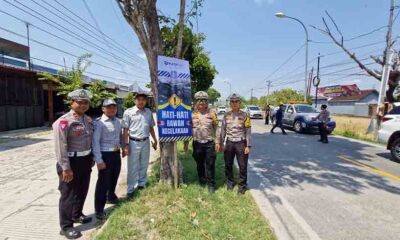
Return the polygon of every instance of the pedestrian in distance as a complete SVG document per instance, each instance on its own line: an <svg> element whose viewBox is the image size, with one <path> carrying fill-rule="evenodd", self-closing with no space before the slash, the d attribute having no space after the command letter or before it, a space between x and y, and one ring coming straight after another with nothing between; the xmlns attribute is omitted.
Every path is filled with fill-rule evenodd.
<svg viewBox="0 0 400 240"><path fill-rule="evenodd" d="M247 171L248 159L251 148L251 123L249 114L240 110L240 98L237 94L233 94L229 97L231 110L225 114L222 120L222 124L220 134L220 149L224 149L225 173L227 184L227 190L232 191L235 185L233 173L233 165L235 157L236 157L239 167L239 183L238 194L244 194L247 190Z"/></svg>
<svg viewBox="0 0 400 240"><path fill-rule="evenodd" d="M281 102L277 111L276 110L275 119L275 123L273 127L270 132L273 134L274 134L274 130L277 126L278 127L281 129L283 135L285 135L287 134L284 129L283 126L282 122L284 113L283 112L283 108L284 106Z"/></svg>
<svg viewBox="0 0 400 240"><path fill-rule="evenodd" d="M157 141L154 129L155 124L151 110L145 107L147 102L147 94L143 92L140 92L135 95L135 106L126 110L123 115L122 123L124 144L123 156L128 155L128 164L127 185L128 183L127 194L128 198L132 198L136 189L143 189L147 182L147 173L150 155L150 144L149 136L151 135L153 142L151 142L152 147L156 150L157 148Z"/></svg>
<svg viewBox="0 0 400 240"><path fill-rule="evenodd" d="M106 216L104 209L106 202L113 204L118 204L118 198L115 191L121 168L121 148L123 144L122 131L122 126L120 120L116 118L117 108L117 103L112 99L104 99L102 106L103 115L94 121L94 131L92 144L94 159L96 162L98 170L98 179L96 184L95 197L95 206L96 218L100 220L105 220Z"/></svg>
<svg viewBox="0 0 400 240"><path fill-rule="evenodd" d="M76 239L82 236L82 233L73 228L73 223L79 223L84 224L89 222L93 219L84 215L82 211L89 187L90 181L90 176L93 164L92 150L91 147L93 131L92 120L84 113L89 109L90 101L92 94L88 91L83 89L79 89L67 94L71 101L71 110L55 121L52 126L54 135L55 147L57 162L56 167L59 178L59 190L61 195L59 201L59 221L61 229L60 234L64 236L68 239Z"/></svg>
<svg viewBox="0 0 400 240"><path fill-rule="evenodd" d="M209 109L208 106L208 94L203 91L199 91L194 96L196 102L195 105L195 109L192 113L193 131L193 140L192 144L193 148L193 158L195 159L197 166L197 170L200 186L208 186L208 191L214 194L216 185L215 176L215 168L216 154L219 150L219 140L216 136L218 125L218 120L216 112ZM188 150L189 142L185 142L184 147L186 153Z"/></svg>
<svg viewBox="0 0 400 240"><path fill-rule="evenodd" d="M271 109L269 104L267 104L265 111L265 125L269 125L270 117Z"/></svg>
<svg viewBox="0 0 400 240"><path fill-rule="evenodd" d="M330 113L327 109L327 105L323 104L322 106L321 104L321 112L314 118L313 119L314 121L318 120L319 121L318 124L320 136L320 140L317 140L325 144L329 143L328 142L328 134L327 125L326 125L329 119Z"/></svg>

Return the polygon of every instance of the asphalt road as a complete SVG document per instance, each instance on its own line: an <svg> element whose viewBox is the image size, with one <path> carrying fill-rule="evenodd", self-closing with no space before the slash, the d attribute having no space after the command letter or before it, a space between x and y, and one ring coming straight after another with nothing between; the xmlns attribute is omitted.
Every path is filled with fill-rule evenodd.
<svg viewBox="0 0 400 240"><path fill-rule="evenodd" d="M249 183L252 192L263 213L270 222L279 239L348 239L355 240L400 239L400 164L390 160L390 155L384 147L343 138L330 136L330 144L319 143L317 135L304 134L300 135L289 131L287 135L281 135L279 130L274 134L269 133L270 126L265 126L262 120L253 120L253 146L249 161Z"/></svg>

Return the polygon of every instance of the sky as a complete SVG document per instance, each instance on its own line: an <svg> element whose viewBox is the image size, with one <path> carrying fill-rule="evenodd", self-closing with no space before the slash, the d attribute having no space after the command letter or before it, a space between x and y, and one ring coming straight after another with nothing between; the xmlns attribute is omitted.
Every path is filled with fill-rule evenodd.
<svg viewBox="0 0 400 240"><path fill-rule="evenodd" d="M225 98L231 90L245 97L250 97L252 90L254 96L266 95L267 89L267 80L271 81L271 92L283 88L304 89L305 37L304 30L298 22L287 18L283 19L273 16L277 12L283 12L304 22L309 32L309 71L313 66L316 71L318 53L322 54L320 77L322 86L357 83L361 89L379 88L379 82L372 77L356 75L362 72L337 46L333 45L329 38L310 26L323 27L322 18L327 10L334 18L344 38L346 47L351 48L370 68L380 69L367 58L370 54L380 55L384 52L386 28L389 14L389 0L205 0L198 21L198 31L207 35L204 47L210 54L211 60L218 70L218 74L214 80L214 86ZM114 0L86 0L90 13L82 0L0 0L0 9L30 23L30 38L41 43L31 42L31 56L37 59L34 63L55 68L60 68L56 64L69 66L75 62L75 57L93 51L93 63L88 70L88 75L95 74L113 78L109 80L128 84L136 80L143 87L149 80L147 65L139 43L131 27L127 24ZM26 45L26 28L24 23L9 16L0 11L0 36ZM157 7L162 14L177 18L179 7L179 0L158 0ZM400 16L394 24L393 37L399 37ZM19 10L16 6L31 13L36 10L39 19ZM51 49L43 44L50 45L64 51ZM20 36L4 31L3 28L21 35ZM191 1L187 0L187 9L191 8ZM363 37L357 36L374 31ZM42 29L57 36L51 36ZM57 15L48 12L46 8L52 11ZM99 34L98 27L104 34ZM396 4L400 4L400 0L396 0Z"/></svg>

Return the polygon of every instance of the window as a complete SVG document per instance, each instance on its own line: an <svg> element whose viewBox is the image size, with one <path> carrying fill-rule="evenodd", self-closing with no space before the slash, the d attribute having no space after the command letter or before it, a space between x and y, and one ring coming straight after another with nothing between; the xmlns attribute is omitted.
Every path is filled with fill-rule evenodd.
<svg viewBox="0 0 400 240"><path fill-rule="evenodd" d="M387 114L394 115L400 115L400 106L394 106L394 108Z"/></svg>
<svg viewBox="0 0 400 240"><path fill-rule="evenodd" d="M294 113L294 110L292 106L290 106L287 108L287 112L290 113Z"/></svg>
<svg viewBox="0 0 400 240"><path fill-rule="evenodd" d="M304 105L296 105L295 108L296 108L296 112L301 113L313 113L317 112L312 106Z"/></svg>
<svg viewBox="0 0 400 240"><path fill-rule="evenodd" d="M261 109L257 107L249 107L249 110L258 111Z"/></svg>

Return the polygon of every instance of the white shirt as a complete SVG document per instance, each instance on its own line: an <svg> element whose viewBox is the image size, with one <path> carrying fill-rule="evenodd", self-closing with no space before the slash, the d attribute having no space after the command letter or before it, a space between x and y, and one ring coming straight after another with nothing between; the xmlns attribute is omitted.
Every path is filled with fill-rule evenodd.
<svg viewBox="0 0 400 240"><path fill-rule="evenodd" d="M129 136L132 138L141 139L148 138L150 134L150 127L154 127L156 125L155 124L152 113L150 109L144 108L144 110L140 110L135 106L131 108L130 108L125 111L123 115L122 126L124 128L128 128L129 130Z"/></svg>

